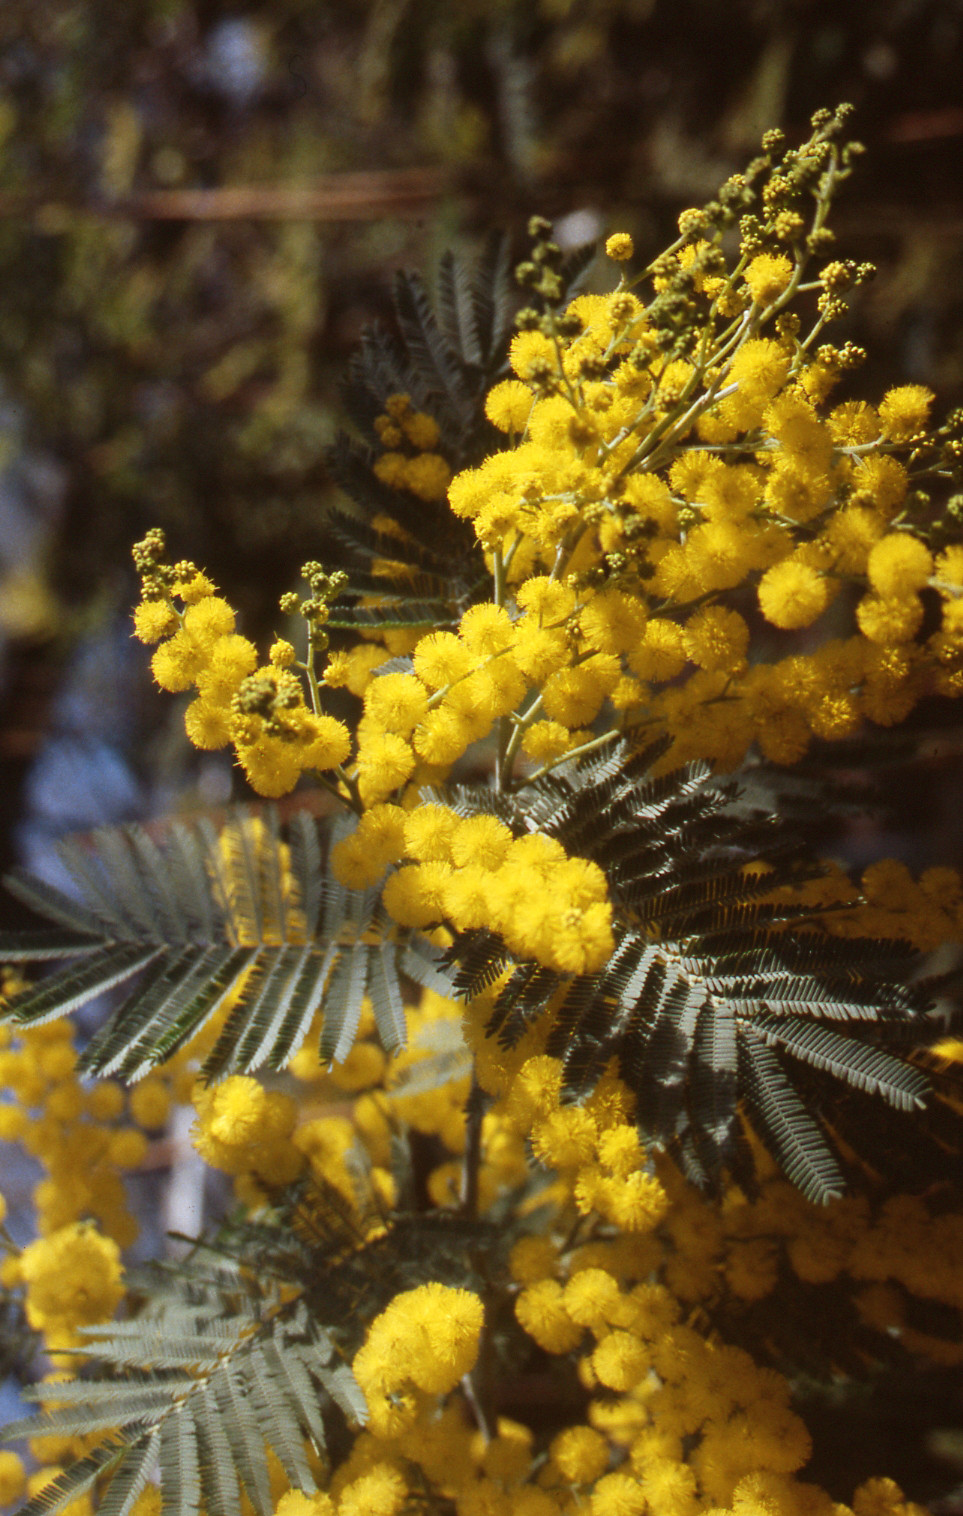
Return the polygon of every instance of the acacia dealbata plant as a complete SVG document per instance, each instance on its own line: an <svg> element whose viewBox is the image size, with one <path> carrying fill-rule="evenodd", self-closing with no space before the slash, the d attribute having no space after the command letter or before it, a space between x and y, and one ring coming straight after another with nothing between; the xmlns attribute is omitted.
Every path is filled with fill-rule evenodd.
<svg viewBox="0 0 963 1516"><path fill-rule="evenodd" d="M6 961L51 967L5 983L0 1134L39 1158L38 1239L4 1260L4 1354L58 1370L28 1391L45 1409L5 1430L30 1441L36 1472L0 1453L0 1495L32 1515L233 1515L243 1495L259 1516L563 1516L831 1515L850 1509L806 1478L812 1441L793 1400L800 1382L858 1382L883 1366L963 1362L958 1053L949 998L926 955L961 935L963 890L954 871L876 861L855 878L806 843L834 796L790 774L813 740L844 741L853 766L926 696L963 693L962 416L933 422L926 388L899 384L875 402L832 397L864 355L829 331L871 269L838 257L826 217L854 155L843 109L818 112L801 147L768 132L760 155L706 206L682 213L675 243L641 270L624 232L604 248L618 279L611 293L575 294L590 254L564 256L535 217L529 258L515 268L498 238L471 267L443 258L432 303L416 276L398 277L395 332L369 331L344 389L356 435L338 439L328 463L346 496L281 609L286 630L262 657L201 568L170 560L159 530L134 548L144 593L133 620L163 690L190 693L185 730L198 749L230 748L262 805L63 842L70 894L17 874L8 883L49 925L1 942ZM196 1152L235 1183L230 1218L171 1260L123 1272L121 1251L135 1236L119 1175L138 1166L174 1104L194 1103ZM885 1471L846 1493L857 1516L904 1516L915 1509ZM114 1009L79 1047L66 1015L108 990Z"/></svg>

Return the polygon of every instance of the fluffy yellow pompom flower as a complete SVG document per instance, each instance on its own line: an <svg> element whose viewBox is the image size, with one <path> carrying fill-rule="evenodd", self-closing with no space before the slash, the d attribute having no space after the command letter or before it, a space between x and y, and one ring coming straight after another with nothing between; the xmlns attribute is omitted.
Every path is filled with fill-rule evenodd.
<svg viewBox="0 0 963 1516"><path fill-rule="evenodd" d="M772 303L789 285L792 275L792 265L788 257L782 254L762 253L752 259L745 272L745 280L757 304L766 305Z"/></svg>
<svg viewBox="0 0 963 1516"><path fill-rule="evenodd" d="M315 716L304 712L300 724L300 736L302 745L299 752L299 760L302 768L330 769L344 763L350 751L351 741L347 727L336 718L325 714Z"/></svg>
<svg viewBox="0 0 963 1516"><path fill-rule="evenodd" d="M660 682L674 678L685 666L687 655L685 638L682 629L675 623L666 619L659 618L648 621L639 647L627 657L630 669L642 679Z"/></svg>
<svg viewBox="0 0 963 1516"><path fill-rule="evenodd" d="M68 1348L76 1344L78 1327L108 1321L123 1296L122 1273L119 1248L114 1240L102 1235L89 1223L74 1222L27 1246L20 1257L20 1273L26 1288L26 1314L30 1325L44 1332L50 1349Z"/></svg>
<svg viewBox="0 0 963 1516"><path fill-rule="evenodd" d="M338 1516L393 1516L405 1502L408 1492L406 1482L397 1468L390 1464L382 1462L373 1465L366 1472L343 1487L338 1500Z"/></svg>
<svg viewBox="0 0 963 1516"><path fill-rule="evenodd" d="M809 564L792 557L770 567L763 576L758 587L758 601L763 614L772 625L784 629L795 629L809 626L827 607L830 597L830 583Z"/></svg>
<svg viewBox="0 0 963 1516"><path fill-rule="evenodd" d="M692 662L708 671L722 670L735 672L744 666L749 643L749 629L744 619L736 612L721 606L707 606L690 618L683 631L685 649Z"/></svg>
<svg viewBox="0 0 963 1516"><path fill-rule="evenodd" d="M137 606L133 614L134 634L140 641L150 644L176 631L178 623L176 614L166 600L146 600Z"/></svg>
<svg viewBox="0 0 963 1516"><path fill-rule="evenodd" d="M788 354L780 344L769 338L752 338L745 342L734 355L727 377L727 384L738 384L738 392L727 397L720 403L719 414L740 430L760 425L766 405L782 387L788 374L790 361Z"/></svg>
<svg viewBox="0 0 963 1516"><path fill-rule="evenodd" d="M882 596L905 596L921 589L926 585L933 571L932 555L924 543L917 538L906 533L894 532L882 537L871 549L868 557L867 572L872 587Z"/></svg>
<svg viewBox="0 0 963 1516"><path fill-rule="evenodd" d="M415 674L431 690L439 689L467 675L472 669L472 659L468 649L455 634L448 632L433 632L420 640L413 654L413 666Z"/></svg>
<svg viewBox="0 0 963 1516"><path fill-rule="evenodd" d="M621 1294L617 1279L604 1268L589 1267L580 1270L571 1277L564 1287L564 1301L566 1309L573 1320L601 1335L618 1315L621 1299Z"/></svg>
<svg viewBox="0 0 963 1516"><path fill-rule="evenodd" d="M549 1455L552 1464L566 1482L576 1484L588 1484L600 1477L608 1466L610 1454L608 1442L600 1432L589 1426L577 1425L566 1429L555 1437L550 1446Z"/></svg>
<svg viewBox="0 0 963 1516"><path fill-rule="evenodd" d="M924 428L928 420L930 407L935 397L932 391L921 385L912 384L893 388L887 392L879 406L879 417L883 434L889 441L904 441Z"/></svg>
<svg viewBox="0 0 963 1516"><path fill-rule="evenodd" d="M494 386L488 393L485 403L485 415L502 432L520 432L524 430L532 410L533 398L531 390L519 380L508 379Z"/></svg>
<svg viewBox="0 0 963 1516"><path fill-rule="evenodd" d="M190 638L182 628L168 640L157 647L151 659L152 674L160 688L172 693L176 693L188 689L193 683L197 674L204 664L204 653Z"/></svg>
<svg viewBox="0 0 963 1516"><path fill-rule="evenodd" d="M451 469L447 462L441 455L434 453L422 453L407 461L404 469L403 480L404 487L421 499L428 501L444 500L452 477Z"/></svg>
<svg viewBox="0 0 963 1516"><path fill-rule="evenodd" d="M463 616L459 625L459 635L471 652L477 656L488 657L505 651L512 645L513 629L511 620L504 608L488 601L470 607Z"/></svg>
<svg viewBox="0 0 963 1516"><path fill-rule="evenodd" d="M634 243L630 234L625 232L616 232L607 239L605 245L605 254L612 260L618 262L628 261L634 254Z"/></svg>
<svg viewBox="0 0 963 1516"><path fill-rule="evenodd" d="M364 705L366 714L385 731L407 736L426 715L428 698L423 682L412 674L400 673L389 673L374 678L365 690Z"/></svg>
<svg viewBox="0 0 963 1516"><path fill-rule="evenodd" d="M404 831L406 814L400 807L388 804L375 804L362 815L354 832L336 842L332 848L330 860L335 877L348 888L359 889L369 887L377 882L389 864L398 860L405 850Z"/></svg>
<svg viewBox="0 0 963 1516"><path fill-rule="evenodd" d="M605 1475L597 1482L590 1498L589 1507L590 1516L642 1516L647 1504L646 1497L637 1481L627 1473L615 1472Z"/></svg>
<svg viewBox="0 0 963 1516"><path fill-rule="evenodd" d="M235 628L235 614L228 602L221 597L210 595L187 607L184 618L184 629L195 642L204 647L210 647L217 638L233 633Z"/></svg>
<svg viewBox="0 0 963 1516"><path fill-rule="evenodd" d="M650 1352L640 1340L627 1331L617 1330L603 1336L592 1356L592 1366L599 1381L609 1388L624 1392L632 1389L639 1384L651 1366Z"/></svg>
<svg viewBox="0 0 963 1516"><path fill-rule="evenodd" d="M494 816L480 815L464 819L458 818L451 836L451 861L458 867L474 864L485 870L494 870L504 861L513 839L510 828Z"/></svg>
<svg viewBox="0 0 963 1516"><path fill-rule="evenodd" d="M440 861L449 862L451 854L451 841L459 820L458 815L447 807L430 803L421 805L406 814L404 822L404 844L408 857L418 862Z"/></svg>
<svg viewBox="0 0 963 1516"><path fill-rule="evenodd" d="M398 1294L371 1324L364 1344L355 1357L352 1370L369 1404L372 1428L377 1432L399 1422L392 1414L392 1403L412 1387L430 1394L447 1394L475 1364L484 1317L482 1301L471 1292L432 1283ZM411 1415L403 1413L401 1426Z"/></svg>
<svg viewBox="0 0 963 1516"><path fill-rule="evenodd" d="M200 1090L194 1097L197 1119L192 1135L195 1148L209 1165L228 1173L239 1174L258 1168L262 1159L269 1158L273 1162L281 1158L279 1148L291 1135L297 1119L297 1108L291 1097L275 1092L267 1092L254 1077L235 1075L228 1078L218 1085ZM296 1174L299 1165L299 1155L292 1149L290 1160Z"/></svg>
<svg viewBox="0 0 963 1516"><path fill-rule="evenodd" d="M909 642L914 638L922 623L924 611L922 601L918 595L886 596L870 594L863 597L856 610L856 619L860 630L867 639L882 646L894 646Z"/></svg>
<svg viewBox="0 0 963 1516"><path fill-rule="evenodd" d="M184 714L185 731L191 744L203 751L214 751L227 746L231 739L230 712L223 707L201 698L191 701Z"/></svg>
<svg viewBox="0 0 963 1516"><path fill-rule="evenodd" d="M583 1328L572 1320L564 1305L562 1286L555 1279L546 1279L524 1289L516 1299L515 1312L520 1325L545 1351L558 1354L567 1353L577 1346L582 1336Z"/></svg>

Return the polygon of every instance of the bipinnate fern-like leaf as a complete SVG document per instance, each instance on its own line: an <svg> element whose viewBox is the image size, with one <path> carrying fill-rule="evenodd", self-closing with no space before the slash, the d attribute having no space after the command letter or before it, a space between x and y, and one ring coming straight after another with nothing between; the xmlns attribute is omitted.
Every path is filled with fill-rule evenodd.
<svg viewBox="0 0 963 1516"><path fill-rule="evenodd" d="M508 1047L554 1002L546 1052L561 1059L569 1097L585 1098L613 1058L636 1098L639 1127L670 1150L695 1182L713 1187L727 1170L750 1182L753 1166L742 1123L745 1117L795 1184L811 1199L826 1200L846 1187L841 1145L865 1152L866 1105L918 1113L931 1087L924 1072L903 1056L908 1038L923 1047L937 1035L925 986L912 983L913 955L905 944L835 936L826 931L817 911L780 887L801 884L821 872L793 829L775 815L747 808L736 783L717 779L699 763L653 779L650 766L665 748L637 751L622 741L588 761L568 763L513 797L464 786L432 793L464 814L494 810L519 834L537 828L604 869L615 911L616 951L599 973L568 977L513 958L497 935L483 931L461 933L449 953L459 993L470 999L507 970L488 1027Z"/></svg>
<svg viewBox="0 0 963 1516"><path fill-rule="evenodd" d="M24 1505L18 1516L53 1516L86 1490L98 1486L98 1511L126 1516L149 1478L158 1470L165 1516L235 1516L245 1494L258 1516L273 1516L266 1451L272 1449L293 1489L316 1491L317 1460L324 1464L331 1433L347 1423L364 1424L368 1407L349 1366L370 1322L398 1291L432 1280L480 1287L473 1260L501 1247L497 1229L454 1215L381 1217L375 1233L365 1225L363 1195L357 1209L323 1183L305 1179L288 1188L258 1218L223 1228L209 1243L198 1243L184 1262L149 1268L133 1281L145 1304L135 1318L84 1330L84 1350L94 1360L81 1379L35 1386L26 1395L46 1405L42 1413L6 1426L3 1440L46 1435L106 1435L87 1456L67 1469Z"/></svg>
<svg viewBox="0 0 963 1516"><path fill-rule="evenodd" d="M428 944L394 930L381 911L378 892L343 889L327 870L327 848L338 829L301 811L292 815L285 846L274 809L233 812L219 831L208 819L170 822L160 846L139 826L100 830L86 842L68 838L56 850L77 891L77 899L19 872L8 877L8 888L55 925L48 932L0 934L0 961L64 961L61 966L4 1003L3 1020L24 1027L68 1013L108 990L122 989L124 998L82 1054L83 1071L135 1080L172 1055L222 1011L225 1017L201 1070L206 1078L285 1065L301 1045L319 1009L323 1011L319 1053L323 1061L342 1061L354 1042L364 997L370 996L382 1045L390 1051L406 1040L401 974L432 976L432 951Z"/></svg>
<svg viewBox="0 0 963 1516"><path fill-rule="evenodd" d="M520 295L512 276L509 239L496 233L472 267L449 251L440 260L434 305L416 273L398 273L394 288L395 332L378 325L366 329L342 390L345 408L362 440L340 433L325 457L330 473L352 503L352 509L331 508L327 513L321 555L327 567L346 571L349 585L331 610L330 628L397 626L429 629L457 621L466 607L488 591L489 580L472 525L453 514L444 498L427 500L405 488L392 487L377 477L373 467L383 448L374 425L391 395L407 395L415 409L431 415L440 429L437 447L453 474L478 464L485 456L507 445L508 439L488 422L483 407L488 390L507 372L508 348ZM571 253L560 271L565 302L595 255L593 247ZM381 530L386 520L395 524L389 531Z"/></svg>

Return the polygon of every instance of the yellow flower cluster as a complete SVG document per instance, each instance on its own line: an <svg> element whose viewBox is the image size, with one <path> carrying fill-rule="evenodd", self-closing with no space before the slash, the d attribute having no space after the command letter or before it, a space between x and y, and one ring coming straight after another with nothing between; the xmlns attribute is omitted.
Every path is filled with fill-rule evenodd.
<svg viewBox="0 0 963 1516"><path fill-rule="evenodd" d="M275 1184L289 1183L303 1166L303 1156L290 1140L297 1121L297 1105L290 1096L265 1090L258 1080L248 1076L232 1076L217 1085L198 1087L193 1100L197 1114L193 1137L194 1147L210 1166L233 1175L252 1172Z"/></svg>
<svg viewBox="0 0 963 1516"><path fill-rule="evenodd" d="M509 826L489 814L463 818L445 806L425 804L400 814L406 861L386 882L383 897L387 911L402 925L422 928L447 922L462 931L485 926L500 933L512 951L564 972L586 972L601 967L613 949L611 907L603 872L587 860L569 857L558 841L536 832L515 839Z"/></svg>
<svg viewBox="0 0 963 1516"><path fill-rule="evenodd" d="M905 864L896 859L883 859L866 866L857 885L835 861L824 860L824 874L802 886L773 891L772 900L783 901L791 899L826 909L820 924L833 935L906 940L921 952L929 952L949 941L958 941L963 935L963 882L957 870L942 866L925 869L915 880Z"/></svg>
<svg viewBox="0 0 963 1516"><path fill-rule="evenodd" d="M424 1397L448 1394L475 1365L484 1317L482 1302L474 1293L434 1283L399 1293L369 1327L364 1344L353 1360L353 1371L367 1399L371 1429L390 1435L415 1419Z"/></svg>
<svg viewBox="0 0 963 1516"><path fill-rule="evenodd" d="M451 477L451 468L438 450L439 432L437 423L431 415L415 410L409 395L398 393L389 396L385 404L385 413L374 420L374 426L384 451L375 461L374 473L381 482L394 489L404 489L426 501L443 500Z"/></svg>
<svg viewBox="0 0 963 1516"><path fill-rule="evenodd" d="M158 599L153 582L145 576L145 598L134 612L134 634L146 642L159 642L150 664L159 687L174 693L196 687L197 695L185 711L185 727L190 741L201 750L215 750L234 744L240 764L253 788L262 795L275 798L293 790L303 771L339 768L350 752L351 740L344 724L306 704L303 683L289 667L294 649L281 640L272 646L273 661L259 667L256 646L235 632L235 613L204 575L194 573L189 579L176 582L168 595ZM184 601L183 610L176 607L175 597Z"/></svg>
<svg viewBox="0 0 963 1516"><path fill-rule="evenodd" d="M18 1142L44 1167L45 1175L35 1186L33 1196L40 1236L47 1236L85 1218L96 1218L107 1235L124 1248L136 1239L138 1227L129 1211L121 1173L140 1168L147 1150L147 1138L136 1127L153 1128L165 1122L171 1101L171 1076L154 1076L132 1093L127 1109L136 1126L117 1124L124 1113L125 1097L121 1086L109 1080L85 1089L76 1072L77 1056L70 1022L57 1021L22 1029L14 1040L8 1028L0 1028L0 1089L10 1093L12 1101L0 1104L0 1142ZM9 1260L2 1273L4 1282L11 1283Z"/></svg>
<svg viewBox="0 0 963 1516"><path fill-rule="evenodd" d="M760 1153L759 1168L764 1178L757 1197L750 1199L733 1189L719 1211L688 1187L665 1159L659 1162L659 1175L672 1201L663 1225L667 1253L662 1275L685 1308L706 1307L723 1299L748 1306L771 1295L789 1270L805 1286L847 1291L853 1302L852 1329L878 1331L883 1342L898 1339L907 1350L934 1364L951 1365L963 1363L963 1289L960 1282L963 1262L963 1218L919 1196L896 1195L875 1204L865 1195L849 1195L817 1208L805 1202ZM944 1330L925 1332L912 1324L912 1299L936 1305Z"/></svg>
<svg viewBox="0 0 963 1516"><path fill-rule="evenodd" d="M528 732L524 750L542 761L562 753L573 728L590 725L607 699L616 717L669 731L676 741L668 764L699 756L733 768L754 740L777 762L798 759L812 737L850 736L864 717L883 725L901 720L926 692L954 693L963 675L963 549L952 546L936 556L905 508L914 480L927 472L916 460L932 394L916 384L889 390L878 410L860 401L823 411L810 358L789 331L763 336L770 314L792 282L789 259L768 253L751 260L744 274L753 305L738 334L709 326L702 360L665 359L640 299L623 287L611 296L578 296L565 314L578 336L526 331L515 337L510 358L516 375L490 393L487 413L517 440L452 481L448 499L455 514L472 520L479 539L503 565L518 608L526 607L541 565L551 568L551 620L515 619L511 655L530 682L541 688L541 721ZM749 625L725 597L745 583L755 584L761 614L780 631L807 629L822 616L847 582L861 588L852 635L823 645L816 653L748 661ZM936 590L942 603L941 627L921 643L922 589Z"/></svg>
<svg viewBox="0 0 963 1516"><path fill-rule="evenodd" d="M18 1273L25 1288L25 1309L30 1325L43 1332L49 1349L59 1351L77 1346L81 1341L77 1328L109 1320L124 1294L119 1246L113 1239L102 1235L89 1223L74 1222L30 1243L20 1255Z"/></svg>

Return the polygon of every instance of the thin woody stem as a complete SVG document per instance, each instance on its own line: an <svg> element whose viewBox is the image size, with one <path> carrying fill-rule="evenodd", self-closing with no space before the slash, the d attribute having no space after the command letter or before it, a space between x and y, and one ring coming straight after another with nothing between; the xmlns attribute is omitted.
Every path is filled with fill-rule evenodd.
<svg viewBox="0 0 963 1516"><path fill-rule="evenodd" d="M466 1104L466 1141L463 1161L460 1208L465 1217L474 1219L478 1213L480 1171L482 1147L482 1125L486 1102L486 1096L473 1069L471 1085Z"/></svg>

